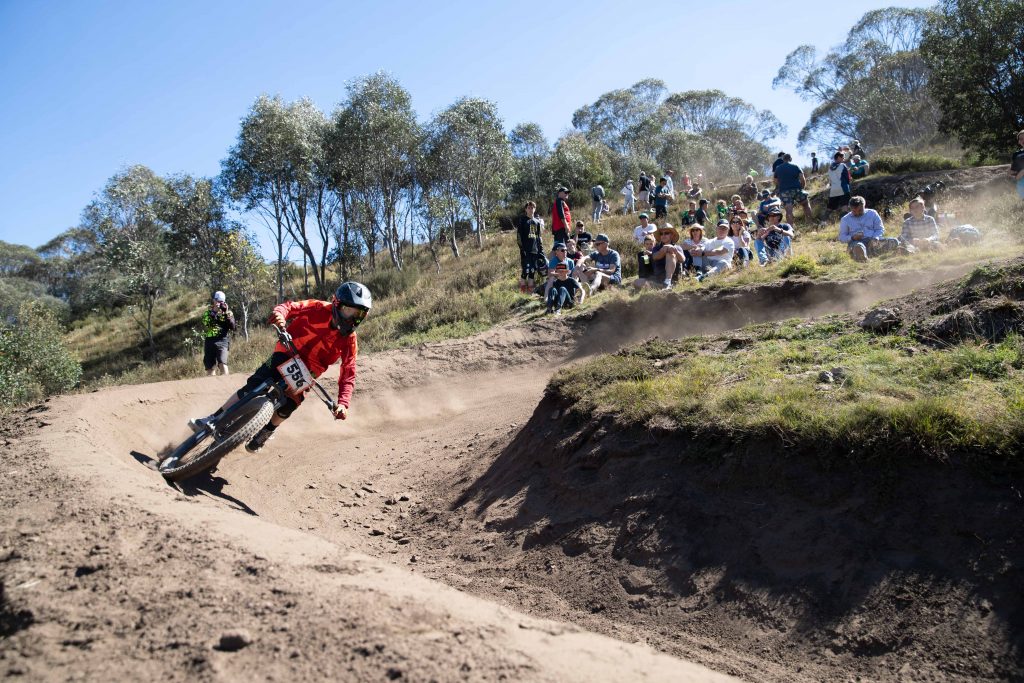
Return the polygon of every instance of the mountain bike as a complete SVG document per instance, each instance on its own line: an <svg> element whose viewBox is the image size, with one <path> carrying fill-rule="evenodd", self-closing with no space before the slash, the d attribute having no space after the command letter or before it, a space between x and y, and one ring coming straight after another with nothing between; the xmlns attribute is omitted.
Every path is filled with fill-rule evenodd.
<svg viewBox="0 0 1024 683"><path fill-rule="evenodd" d="M276 367L278 377L273 381L267 380L246 393L233 405L220 414L208 419L203 427L175 448L157 467L167 481L180 482L215 467L221 459L238 446L246 442L269 423L275 411L282 407L289 396L293 397L312 391L334 413L336 405L326 390L311 374L299 354L290 334L284 329L274 326L279 340L289 352L289 359Z"/></svg>

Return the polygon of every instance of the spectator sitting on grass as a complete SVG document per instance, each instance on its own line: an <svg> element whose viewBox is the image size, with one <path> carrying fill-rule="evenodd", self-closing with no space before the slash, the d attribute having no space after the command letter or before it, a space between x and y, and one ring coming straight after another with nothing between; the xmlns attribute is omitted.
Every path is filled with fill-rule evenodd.
<svg viewBox="0 0 1024 683"><path fill-rule="evenodd" d="M551 257L548 262L548 274L545 285L544 292L545 300L547 297L554 279L554 272L558 265L563 264L565 265L570 275L573 275L575 271L575 263L568 258L568 252L566 243L559 242L554 244Z"/></svg>
<svg viewBox="0 0 1024 683"><path fill-rule="evenodd" d="M741 267L746 267L752 259L753 255L750 246L752 237L746 225L746 221L737 215L729 219L729 230L728 234L734 245L734 250L735 256Z"/></svg>
<svg viewBox="0 0 1024 683"><path fill-rule="evenodd" d="M682 226L685 227L697 223L697 202L691 199L688 203L688 209L680 213L680 221Z"/></svg>
<svg viewBox="0 0 1024 683"><path fill-rule="evenodd" d="M631 215L635 210L635 199L636 201L633 182L632 180L627 180L625 186L621 189L621 193L624 197L624 202L623 213L626 215Z"/></svg>
<svg viewBox="0 0 1024 683"><path fill-rule="evenodd" d="M706 227L707 223L711 220L707 210L709 202L707 199L699 199L699 207L695 213L696 223L700 224L702 227Z"/></svg>
<svg viewBox="0 0 1024 683"><path fill-rule="evenodd" d="M640 225L636 226L634 230L634 239L638 244L642 244L647 235L653 235L657 229L656 225L649 222L649 218L647 213L639 213Z"/></svg>
<svg viewBox="0 0 1024 683"><path fill-rule="evenodd" d="M704 235L704 227L694 224L689 229L689 237L683 241L682 247L684 254L684 271L688 276L692 272L699 274L704 274L706 267L706 262L704 256L704 247L707 241Z"/></svg>
<svg viewBox="0 0 1024 683"><path fill-rule="evenodd" d="M584 278L589 283L591 295L610 284L616 285L621 283L621 259L617 251L610 249L608 236L600 233L595 239L594 245L596 250L589 255L587 259L592 265L584 265L582 269Z"/></svg>
<svg viewBox="0 0 1024 683"><path fill-rule="evenodd" d="M911 216L905 219L900 240L901 244L913 246L916 250L929 251L938 251L943 250L945 246L940 240L938 226L934 218L925 214L925 202L920 196L912 199L909 206Z"/></svg>
<svg viewBox="0 0 1024 683"><path fill-rule="evenodd" d="M720 221L716 227L716 238L707 241L703 248L703 253L707 261L707 267L704 273L697 277L698 282L731 269L734 252L734 245L728 234L730 224L726 221Z"/></svg>
<svg viewBox="0 0 1024 683"><path fill-rule="evenodd" d="M655 210L655 219L667 217L667 211L668 205L671 200L671 193L668 188L667 183L667 178L661 177L657 186L654 191L654 195L653 202Z"/></svg>
<svg viewBox="0 0 1024 683"><path fill-rule="evenodd" d="M561 315L563 308L573 308L576 302L582 303L586 295L584 289L578 281L570 277L568 267L564 264L558 264L555 268L552 282L546 297L547 314Z"/></svg>
<svg viewBox="0 0 1024 683"><path fill-rule="evenodd" d="M734 216L738 215L742 211L746 212L746 208L742 199L743 198L737 198L732 201L732 204L729 209L729 215Z"/></svg>
<svg viewBox="0 0 1024 683"><path fill-rule="evenodd" d="M850 173L853 179L857 179L864 178L868 174L869 166L868 162L864 160L858 155L854 154L851 160L850 167Z"/></svg>
<svg viewBox="0 0 1024 683"><path fill-rule="evenodd" d="M658 282L655 278L655 272L652 254L657 242L654 234L645 234L642 249L637 255L638 261L638 278L633 282L633 286L638 289L642 289L646 287L654 287L658 286Z"/></svg>
<svg viewBox="0 0 1024 683"><path fill-rule="evenodd" d="M585 225L582 220L578 220L575 225L575 229L571 237L575 240L577 245L580 250L585 250L589 248L589 246L593 239L591 234L585 230Z"/></svg>
<svg viewBox="0 0 1024 683"><path fill-rule="evenodd" d="M720 199L716 201L716 206L715 208L717 216L717 220L726 220L728 217L729 208L725 200Z"/></svg>
<svg viewBox="0 0 1024 683"><path fill-rule="evenodd" d="M840 222L839 241L847 245L849 254L855 261L863 262L872 257L895 250L899 247L899 241L894 238L885 238L884 233L884 225L877 211L865 208L865 199L860 196L853 196L849 202L850 212L844 215Z"/></svg>
<svg viewBox="0 0 1024 683"><path fill-rule="evenodd" d="M572 271L573 276L578 278L578 269L585 257L585 254L579 250L576 240L570 238L566 245L566 256L568 260L572 264L573 272Z"/></svg>
<svg viewBox="0 0 1024 683"><path fill-rule="evenodd" d="M769 211L767 224L758 233L758 238L755 242L761 264L765 265L782 259L791 252L791 242L796 233L790 224L782 222L782 210L776 207Z"/></svg>
<svg viewBox="0 0 1024 683"><path fill-rule="evenodd" d="M652 259L654 263L654 286L659 286L666 290L672 288L672 283L677 270L682 264L684 260L683 250L676 246L680 236L677 230L670 224L666 223L658 232L659 244L652 250Z"/></svg>
<svg viewBox="0 0 1024 683"><path fill-rule="evenodd" d="M782 205L780 200L772 195L770 191L766 189L760 195L761 199L756 217L756 221L759 227L763 227L767 221L768 214L772 209L777 208L781 209Z"/></svg>
<svg viewBox="0 0 1024 683"><path fill-rule="evenodd" d="M688 191L687 196L691 199L698 200L702 197L702 193L701 186L699 182L694 182L690 190Z"/></svg>
<svg viewBox="0 0 1024 683"><path fill-rule="evenodd" d="M757 185L752 176L748 175L738 190L738 194L743 201L753 201L757 198L758 192Z"/></svg>

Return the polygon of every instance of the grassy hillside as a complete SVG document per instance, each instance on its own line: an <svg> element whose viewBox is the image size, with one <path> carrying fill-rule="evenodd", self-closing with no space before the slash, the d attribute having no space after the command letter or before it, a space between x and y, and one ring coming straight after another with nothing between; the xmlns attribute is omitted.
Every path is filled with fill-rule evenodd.
<svg viewBox="0 0 1024 683"><path fill-rule="evenodd" d="M376 271L354 274L374 291L376 306L360 331L361 348L372 351L473 334L501 322L515 318L526 319L544 314L540 300L517 292L519 260L514 233L492 233L481 251L471 239L462 244L462 258L457 261L446 247L438 247L440 271L426 248L417 246L400 273L383 257ZM876 259L866 264L855 264L836 241L837 226L805 221L797 210L795 258L781 264L737 271L699 285L690 281L681 282L678 289L738 287L797 276L821 279L846 279L887 270L921 269L941 263L969 263L1017 254L1024 229L1024 211L1012 197L1006 196L982 202L960 198L941 204L942 211L956 212L956 223L970 222L983 228L987 237L980 246L945 253ZM139 329L127 310L115 314L97 313L74 324L68 336L68 344L84 363L83 387L88 388L114 383L136 383L201 375L201 345L197 327L206 296L196 292L178 292L158 304L155 318L158 352L151 356L142 344ZM636 217L614 216L588 229L594 234L605 231L622 256L626 282L636 276L636 258L631 236ZM250 342L237 336L232 348L231 365L234 371L251 371L267 354L273 341L266 329L255 325ZM635 296L629 287L618 292L600 295L584 304L583 311L610 298ZM680 205L670 210L669 220L677 225ZM891 221L889 232L898 232L898 221ZM577 217L585 213L587 206L574 208ZM898 215L904 207L892 207Z"/></svg>

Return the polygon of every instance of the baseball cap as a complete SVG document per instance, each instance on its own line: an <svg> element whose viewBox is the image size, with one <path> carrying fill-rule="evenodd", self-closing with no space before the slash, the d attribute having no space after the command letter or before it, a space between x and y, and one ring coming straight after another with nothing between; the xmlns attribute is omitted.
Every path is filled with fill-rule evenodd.
<svg viewBox="0 0 1024 683"><path fill-rule="evenodd" d="M226 302L226 296L224 292L219 290L213 293L213 300L217 302Z"/></svg>
<svg viewBox="0 0 1024 683"><path fill-rule="evenodd" d="M556 191L556 193L566 192L567 194L570 193L570 189L564 186L559 186Z"/></svg>
<svg viewBox="0 0 1024 683"><path fill-rule="evenodd" d="M557 263L554 269L556 271L568 271L568 265L565 263Z"/></svg>
<svg viewBox="0 0 1024 683"><path fill-rule="evenodd" d="M638 217L640 219L648 219L649 221L649 217L648 214L644 213L640 213Z"/></svg>
<svg viewBox="0 0 1024 683"><path fill-rule="evenodd" d="M607 244L609 243L609 239L607 235L602 233L603 234L598 234L594 240L595 243L600 243L602 242Z"/></svg>
<svg viewBox="0 0 1024 683"><path fill-rule="evenodd" d="M566 244L561 242L558 242L553 245L553 250L563 249L567 249L567 245Z"/></svg>

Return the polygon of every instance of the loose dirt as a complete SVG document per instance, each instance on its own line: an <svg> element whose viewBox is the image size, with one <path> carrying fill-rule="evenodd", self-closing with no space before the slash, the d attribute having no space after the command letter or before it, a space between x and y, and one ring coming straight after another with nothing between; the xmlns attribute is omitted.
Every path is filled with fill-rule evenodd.
<svg viewBox="0 0 1024 683"><path fill-rule="evenodd" d="M820 505L778 507L777 482L767 477L759 500L756 477L742 491L723 488L721 473L697 468L665 471L670 488L654 490L624 473L634 468L672 467L671 461L642 460L564 469L552 406L543 399L544 386L559 364L644 337L716 331L763 319L854 308L920 284L923 277L886 278L850 284L789 283L756 290L658 298L677 316L651 313L652 299L609 307L585 318L500 326L477 337L362 357L351 419L340 425L312 401L295 415L263 454L230 454L216 472L176 491L151 470L154 456L183 435L187 417L211 411L243 378L210 378L119 388L53 400L6 423L0 467L5 482L0 530L0 672L33 680L135 678L226 680L332 678L342 680L725 680L729 674L752 680L835 680L866 674L920 679L1021 674L1006 663L1007 634L1020 634L1020 615L1001 612L996 595L981 603L963 582L924 602L935 625L967 618L990 634L964 645L921 619L899 621L900 605L884 593L850 594L840 611L888 628L925 647L904 647L898 636L864 640L827 606L799 603L802 572L844 577L847 565L810 554L793 557L791 589L752 580L763 569L778 573L785 559L770 553L815 525L843 527L846 509L860 515L855 489L829 488L830 514L819 518ZM708 553L694 563L694 548L678 553L671 573L652 560L665 546L648 547L652 523L638 516L675 501ZM864 548L872 562L848 561L903 590L900 549ZM700 313L714 300L737 312L710 321ZM744 511L735 525L722 522L731 509ZM758 524L758 505L773 507Z"/></svg>

